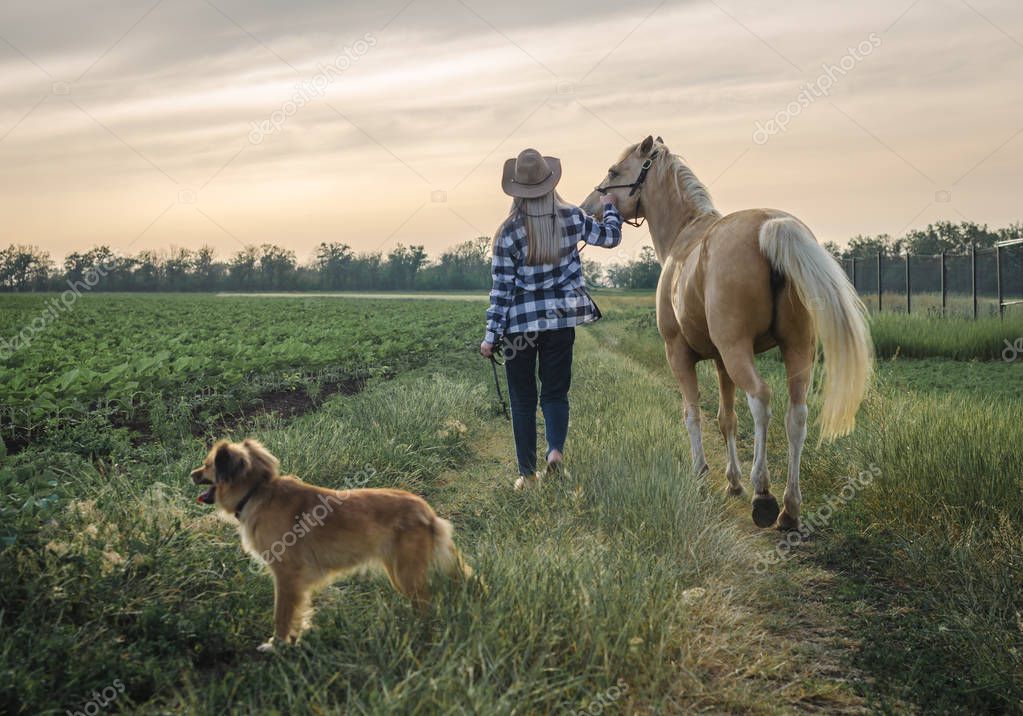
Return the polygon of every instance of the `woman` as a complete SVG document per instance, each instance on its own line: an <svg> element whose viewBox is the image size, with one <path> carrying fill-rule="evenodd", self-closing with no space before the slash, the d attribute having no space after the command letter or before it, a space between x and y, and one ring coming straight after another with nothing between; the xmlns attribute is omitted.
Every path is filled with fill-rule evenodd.
<svg viewBox="0 0 1023 716"><path fill-rule="evenodd" d="M480 347L481 354L489 359L499 342L505 359L519 476L514 486L518 490L534 486L540 478L536 470L536 446L537 362L541 387L539 396L546 429L548 476L560 473L569 418L568 394L571 378L572 353L576 326L597 320L601 314L585 289L577 241L612 249L621 241L621 219L611 195L604 195L603 224L562 200L555 190L561 176L561 161L528 148L505 163L502 184L504 192L513 197L511 211L494 236L492 266L493 281L485 337Z"/></svg>

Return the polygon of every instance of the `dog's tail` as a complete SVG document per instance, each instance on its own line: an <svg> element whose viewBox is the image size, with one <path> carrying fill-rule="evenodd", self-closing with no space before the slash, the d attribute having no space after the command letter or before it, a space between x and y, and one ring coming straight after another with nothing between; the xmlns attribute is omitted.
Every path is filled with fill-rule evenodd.
<svg viewBox="0 0 1023 716"><path fill-rule="evenodd" d="M473 570L465 561L463 556L453 542L453 527L449 521L439 517L434 516L431 526L434 537L434 546L433 565L443 573L452 576L461 576L469 579L473 574Z"/></svg>

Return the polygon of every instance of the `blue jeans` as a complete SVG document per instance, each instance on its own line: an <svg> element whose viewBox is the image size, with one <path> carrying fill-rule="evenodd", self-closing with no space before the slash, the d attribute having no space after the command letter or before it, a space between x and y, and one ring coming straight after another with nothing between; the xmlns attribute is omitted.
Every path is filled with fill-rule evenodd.
<svg viewBox="0 0 1023 716"><path fill-rule="evenodd" d="M553 450L563 451L568 430L569 414L568 394L570 386L575 328L563 328L534 333L505 335L506 371L519 475L533 475L536 471L536 450L537 362L541 387L539 399L546 427L547 455Z"/></svg>

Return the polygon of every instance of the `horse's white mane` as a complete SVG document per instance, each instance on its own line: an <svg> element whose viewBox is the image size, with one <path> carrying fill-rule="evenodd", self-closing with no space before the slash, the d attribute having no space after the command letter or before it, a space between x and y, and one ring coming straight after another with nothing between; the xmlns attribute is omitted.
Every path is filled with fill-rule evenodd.
<svg viewBox="0 0 1023 716"><path fill-rule="evenodd" d="M680 198L685 202L693 205L697 212L702 214L716 211L708 189L695 175L691 169L687 166L679 155L670 153L657 164L659 173L663 176L666 172L672 172L676 190Z"/></svg>
<svg viewBox="0 0 1023 716"><path fill-rule="evenodd" d="M699 214L716 212L712 199L706 186L701 182L678 154L671 153L662 145L659 151L663 152L654 164L659 179L663 180L671 173L677 194L683 203L692 205ZM618 160L623 161L634 152L641 145L638 143L625 148Z"/></svg>

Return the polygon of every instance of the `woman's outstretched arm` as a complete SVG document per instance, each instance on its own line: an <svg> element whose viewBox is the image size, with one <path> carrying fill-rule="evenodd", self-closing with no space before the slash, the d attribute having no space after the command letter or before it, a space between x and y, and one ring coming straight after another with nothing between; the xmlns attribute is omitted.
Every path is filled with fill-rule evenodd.
<svg viewBox="0 0 1023 716"><path fill-rule="evenodd" d="M587 214L580 209L578 210L582 217L582 240L589 244L605 248L613 248L619 245L622 238L621 226L622 218L616 207L613 203L607 202L603 208L603 221L599 222L593 217Z"/></svg>

